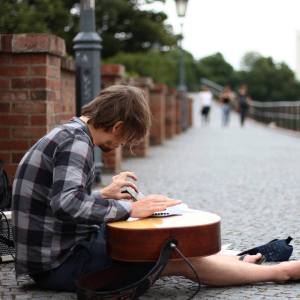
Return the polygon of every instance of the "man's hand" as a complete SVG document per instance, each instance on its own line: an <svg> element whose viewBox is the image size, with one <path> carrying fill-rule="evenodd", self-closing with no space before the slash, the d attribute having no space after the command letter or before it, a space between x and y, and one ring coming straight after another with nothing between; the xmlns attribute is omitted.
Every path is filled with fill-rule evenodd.
<svg viewBox="0 0 300 300"><path fill-rule="evenodd" d="M164 210L168 207L176 205L181 203L183 201L173 199L160 195L150 195L138 201L132 203L132 206L131 217L137 218L141 218L150 216L151 215L155 212Z"/></svg>
<svg viewBox="0 0 300 300"><path fill-rule="evenodd" d="M136 182L137 178L133 172L126 171L128 172L121 172L121 173L117 175L112 177L112 183L100 191L102 197L104 198L117 199L117 200L122 199L129 199L129 200L133 197L127 193L122 192L126 187L130 187L137 191L137 188L135 184L128 180L131 178Z"/></svg>

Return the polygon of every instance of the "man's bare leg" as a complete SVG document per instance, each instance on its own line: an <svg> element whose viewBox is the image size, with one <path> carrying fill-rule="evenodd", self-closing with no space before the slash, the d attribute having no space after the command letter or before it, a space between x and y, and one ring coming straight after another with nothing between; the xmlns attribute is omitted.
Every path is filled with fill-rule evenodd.
<svg viewBox="0 0 300 300"><path fill-rule="evenodd" d="M246 255L242 260L245 262L251 263L255 263L261 259L262 258L262 254L259 253L255 255ZM227 254L222 251L221 251L215 255L227 256L228 260L240 260L240 256L235 255L231 255Z"/></svg>
<svg viewBox="0 0 300 300"><path fill-rule="evenodd" d="M192 258L190 259L196 270L201 282L208 285L217 286L241 285L254 283L271 281L276 282L284 282L293 279L300 279L300 261L295 261L287 262L275 265L258 265L251 263L240 261L237 259L231 257L219 255L213 255L208 257L196 258ZM182 259L169 262L163 272L162 276L183 276L197 282L194 274L188 266Z"/></svg>

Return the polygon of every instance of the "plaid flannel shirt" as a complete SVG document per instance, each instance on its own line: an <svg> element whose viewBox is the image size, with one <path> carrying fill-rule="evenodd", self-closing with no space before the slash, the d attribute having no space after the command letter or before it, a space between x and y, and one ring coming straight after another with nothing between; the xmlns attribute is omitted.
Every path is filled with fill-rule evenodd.
<svg viewBox="0 0 300 300"><path fill-rule="evenodd" d="M25 154L18 167L13 185L12 220L16 253L16 274L35 274L55 268L61 264L68 256L72 248L80 241L89 239L93 233L97 232L101 223L113 220L123 220L129 217L131 206L128 202L101 198L100 194L88 194L94 179L94 169L93 144L91 136L87 127L79 118L73 118L71 121L54 129L42 138Z"/></svg>

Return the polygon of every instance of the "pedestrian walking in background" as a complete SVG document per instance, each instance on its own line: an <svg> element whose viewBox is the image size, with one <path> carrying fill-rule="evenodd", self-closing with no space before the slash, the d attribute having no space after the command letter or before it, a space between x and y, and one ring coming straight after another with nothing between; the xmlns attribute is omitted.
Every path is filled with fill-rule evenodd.
<svg viewBox="0 0 300 300"><path fill-rule="evenodd" d="M199 93L201 109L201 122L209 123L209 116L211 108L213 97L213 95L209 88L207 86L203 86L201 92Z"/></svg>
<svg viewBox="0 0 300 300"><path fill-rule="evenodd" d="M233 94L231 89L229 86L225 86L219 97L220 102L222 105L222 125L225 127L229 125L230 118L231 104L231 103L233 99Z"/></svg>
<svg viewBox="0 0 300 300"><path fill-rule="evenodd" d="M239 109L240 117L240 121L241 127L243 127L245 122L249 107L250 97L248 94L248 90L247 85L244 84L239 87L237 95L237 100Z"/></svg>

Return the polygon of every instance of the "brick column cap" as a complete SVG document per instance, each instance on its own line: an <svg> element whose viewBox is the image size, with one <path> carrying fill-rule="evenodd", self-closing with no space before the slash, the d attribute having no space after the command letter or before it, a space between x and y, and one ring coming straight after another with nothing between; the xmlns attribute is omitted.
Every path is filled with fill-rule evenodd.
<svg viewBox="0 0 300 300"><path fill-rule="evenodd" d="M167 91L169 95L176 95L177 93L177 92L176 88L172 87L168 87L168 91Z"/></svg>
<svg viewBox="0 0 300 300"><path fill-rule="evenodd" d="M130 78L129 83L130 84L139 87L143 88L147 88L152 89L154 87L154 83L152 78L150 77L138 77L134 78Z"/></svg>
<svg viewBox="0 0 300 300"><path fill-rule="evenodd" d="M165 93L167 92L167 88L168 88L166 84L160 83L155 83L152 89L151 90L152 93Z"/></svg>
<svg viewBox="0 0 300 300"><path fill-rule="evenodd" d="M187 97L187 93L182 91L177 90L177 94L176 97L180 99L186 99Z"/></svg>
<svg viewBox="0 0 300 300"><path fill-rule="evenodd" d="M24 34L0 34L0 51L4 52L15 53L47 53L59 56L63 56L66 54L65 41L61 38L55 35L49 34L41 34L28 33Z"/></svg>
<svg viewBox="0 0 300 300"><path fill-rule="evenodd" d="M123 65L119 64L105 64L101 66L101 75L104 76L121 77L123 77L125 74L125 68Z"/></svg>

